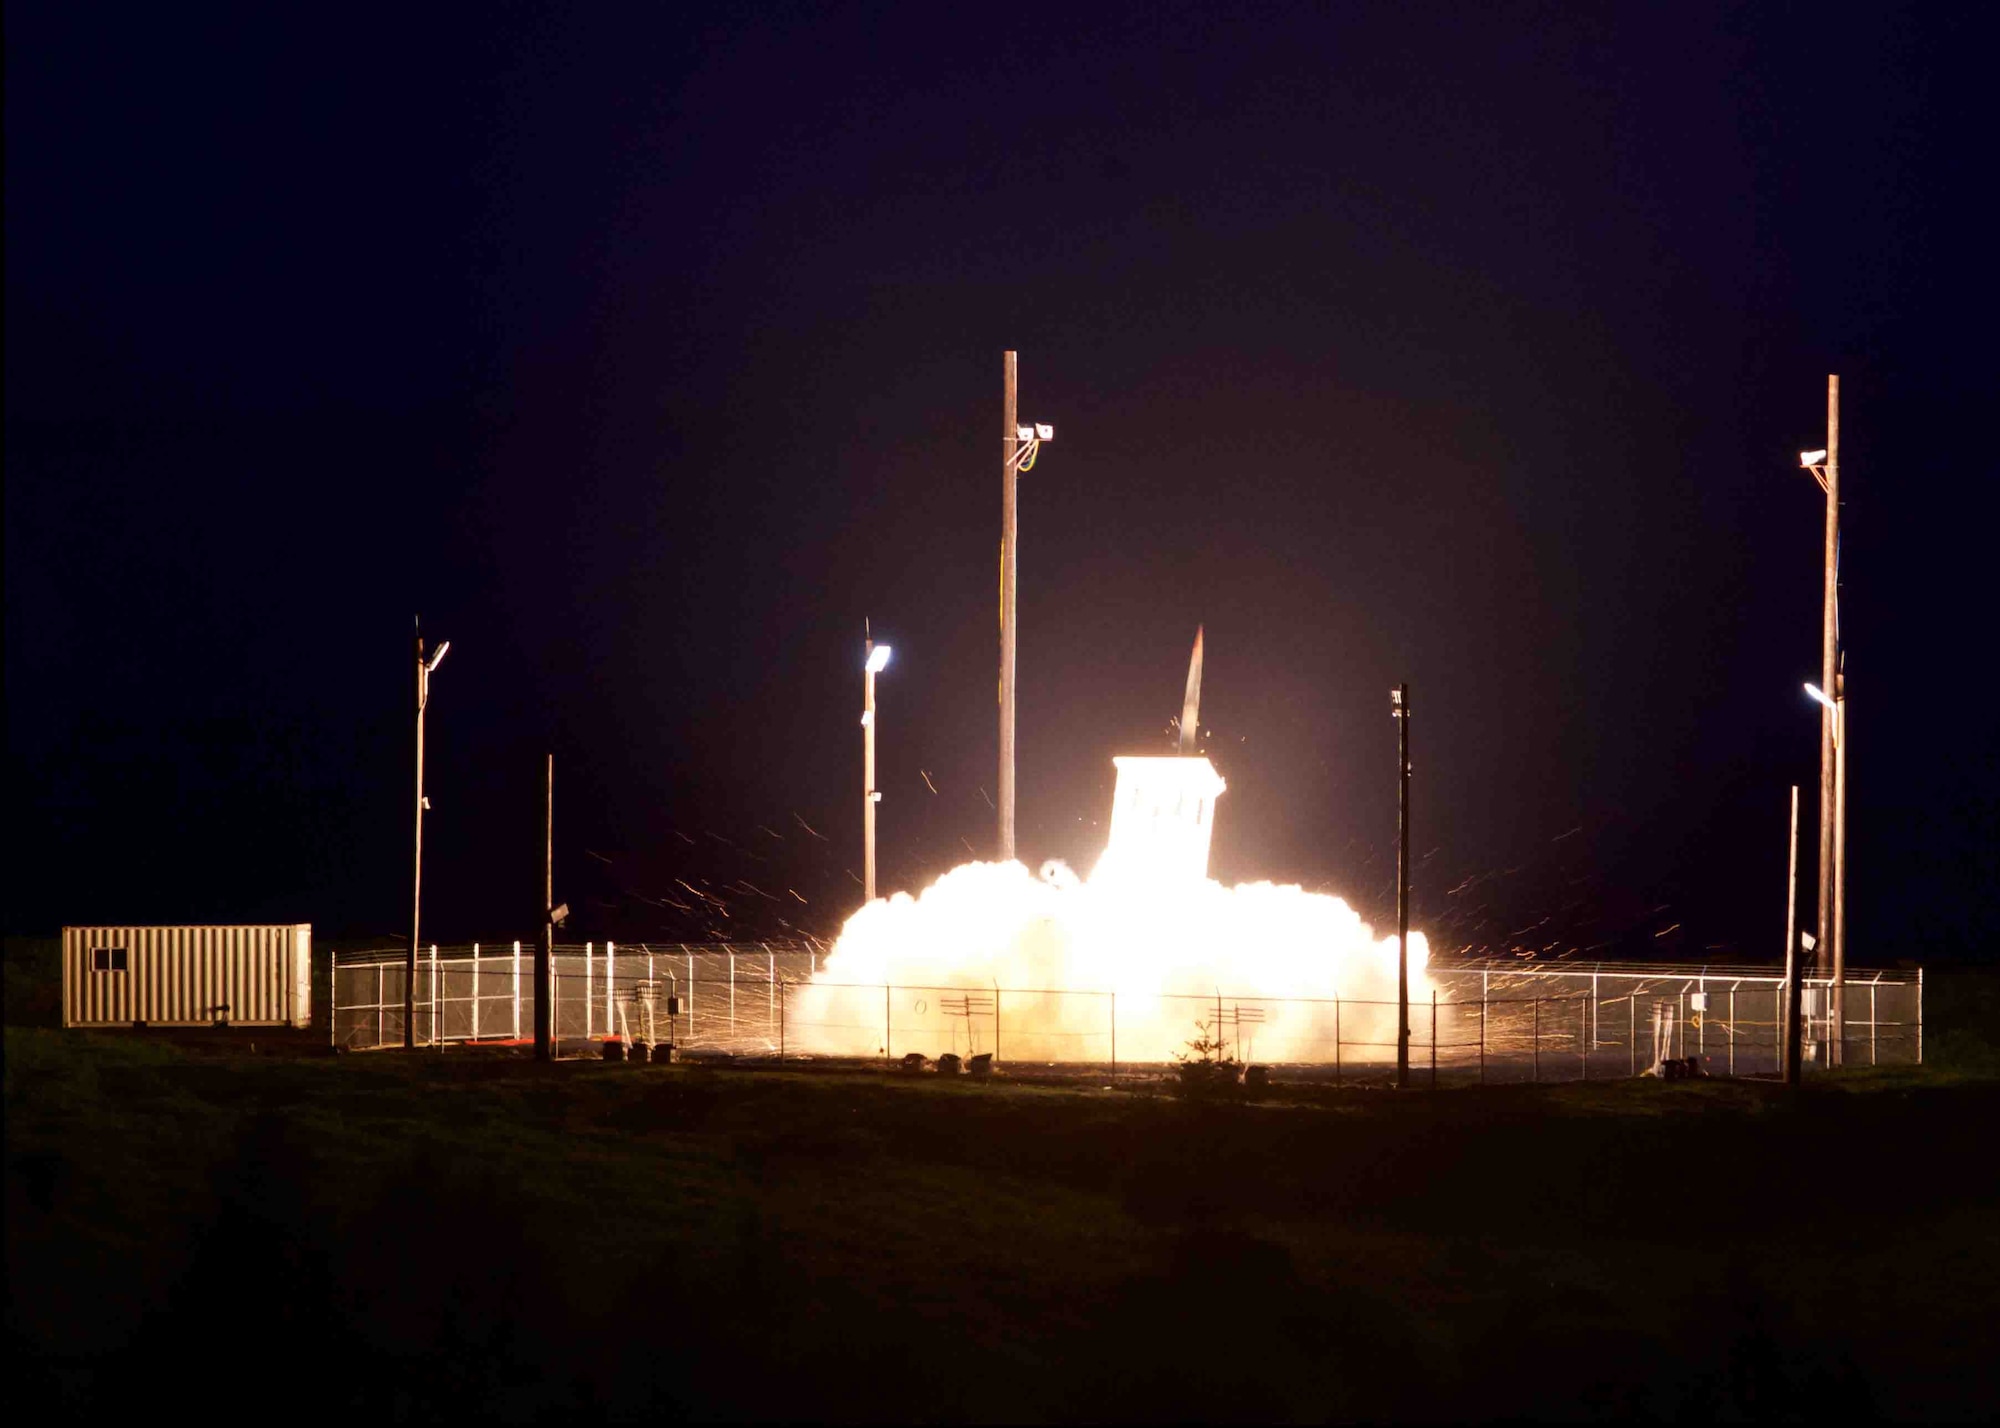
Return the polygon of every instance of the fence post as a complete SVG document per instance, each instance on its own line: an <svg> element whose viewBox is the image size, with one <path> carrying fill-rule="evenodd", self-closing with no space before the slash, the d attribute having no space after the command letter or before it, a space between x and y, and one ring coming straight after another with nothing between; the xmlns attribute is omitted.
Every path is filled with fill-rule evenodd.
<svg viewBox="0 0 2000 1428"><path fill-rule="evenodd" d="M1431 1089L1435 1090L1437 1082L1437 998L1435 986L1431 993L1430 1044L1430 1077Z"/></svg>
<svg viewBox="0 0 2000 1428"><path fill-rule="evenodd" d="M594 1001L594 943L586 941L586 969L585 1002L586 1011L585 1040L587 1045L593 1035Z"/></svg>
<svg viewBox="0 0 2000 1428"><path fill-rule="evenodd" d="M615 943L607 940L605 988L606 1034L607 1038L617 1037L620 1033L616 1023L615 1002Z"/></svg>
<svg viewBox="0 0 2000 1428"><path fill-rule="evenodd" d="M1479 1030L1479 1083L1484 1086L1486 1079L1487 1031L1488 1008L1487 989L1487 974L1482 971L1482 993L1480 1007Z"/></svg>
<svg viewBox="0 0 2000 1428"><path fill-rule="evenodd" d="M1919 966L1917 985L1917 1015L1916 1028L1917 1050L1917 1063L1920 1067L1923 1063L1923 1025L1924 993L1923 969Z"/></svg>
<svg viewBox="0 0 2000 1428"><path fill-rule="evenodd" d="M775 989L776 976L775 971L775 956L769 947L769 943L764 943L767 954L767 1019L766 1036L768 1036L768 1026L771 1015L772 1001L776 994Z"/></svg>
<svg viewBox="0 0 2000 1428"><path fill-rule="evenodd" d="M430 963L431 999L431 1019L430 1032L432 1045L441 1050L443 1045L441 1022L441 989L439 975L438 946L432 943Z"/></svg>
<svg viewBox="0 0 2000 1428"><path fill-rule="evenodd" d="M513 942L513 974L512 997L513 1002L512 1031L512 1040L520 1041L520 1007L521 951L519 939Z"/></svg>
<svg viewBox="0 0 2000 1428"><path fill-rule="evenodd" d="M1116 994L1114 990L1110 995L1110 1023L1111 1067L1114 1084L1117 1076L1116 1033Z"/></svg>
<svg viewBox="0 0 2000 1428"><path fill-rule="evenodd" d="M737 1032L736 1003L736 982L735 955L732 945L728 955L729 985L729 1036L733 1042Z"/></svg>
<svg viewBox="0 0 2000 1428"><path fill-rule="evenodd" d="M1588 1034L1589 1030L1589 1006L1585 1004L1579 1007L1579 1043L1582 1066L1582 1079L1587 1081L1589 1074L1589 1062L1590 1050Z"/></svg>
<svg viewBox="0 0 2000 1428"><path fill-rule="evenodd" d="M996 1065L1001 1061L1001 990L998 986L996 979L994 984L995 988L994 1009L995 1017L993 1047L993 1060Z"/></svg>
<svg viewBox="0 0 2000 1428"><path fill-rule="evenodd" d="M480 944L474 942L473 947L471 1032L471 1040L476 1042L479 1038L479 1000Z"/></svg>
<svg viewBox="0 0 2000 1428"><path fill-rule="evenodd" d="M1636 992L1632 991L1628 982L1628 1058L1629 1074L1637 1076L1636 1060Z"/></svg>
<svg viewBox="0 0 2000 1428"><path fill-rule="evenodd" d="M1532 1064L1533 1068L1532 1079L1539 1082L1539 1013L1540 999L1536 997L1533 1001Z"/></svg>
<svg viewBox="0 0 2000 1428"><path fill-rule="evenodd" d="M1342 1048L1341 1013L1341 999L1336 991L1335 1002L1335 1041L1336 1063L1336 1087L1342 1086L1343 1081Z"/></svg>
<svg viewBox="0 0 2000 1428"><path fill-rule="evenodd" d="M1882 985L1882 978L1876 975L1876 979L1868 985L1868 1064L1873 1067L1876 1062L1876 1044L1874 1044L1874 990Z"/></svg>
<svg viewBox="0 0 2000 1428"><path fill-rule="evenodd" d="M786 999L780 987L778 998L778 1018L780 1029L780 1063L784 1061L786 1054Z"/></svg>
<svg viewBox="0 0 2000 1428"><path fill-rule="evenodd" d="M1729 1007L1728 1014L1729 1026L1727 1051L1729 1072L1732 1077L1735 1073L1736 986L1732 985L1729 994Z"/></svg>
<svg viewBox="0 0 2000 1428"><path fill-rule="evenodd" d="M891 1060L893 1053L891 997L891 986L884 984L885 1038L884 1049L885 1061Z"/></svg>

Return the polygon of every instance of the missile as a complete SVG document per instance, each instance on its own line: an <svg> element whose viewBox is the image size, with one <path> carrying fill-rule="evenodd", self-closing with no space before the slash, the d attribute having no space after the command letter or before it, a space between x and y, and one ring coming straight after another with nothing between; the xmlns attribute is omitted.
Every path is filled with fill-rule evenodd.
<svg viewBox="0 0 2000 1428"><path fill-rule="evenodd" d="M1203 627L1198 626L1190 663L1179 727L1178 754L1191 755L1197 753L1196 742L1203 655Z"/></svg>

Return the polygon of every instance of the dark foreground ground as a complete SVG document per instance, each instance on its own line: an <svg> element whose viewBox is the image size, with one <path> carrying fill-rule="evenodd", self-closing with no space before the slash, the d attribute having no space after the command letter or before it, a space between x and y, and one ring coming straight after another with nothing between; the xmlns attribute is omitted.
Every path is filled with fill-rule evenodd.
<svg viewBox="0 0 2000 1428"><path fill-rule="evenodd" d="M1861 1074L1820 1083L1798 1098L1752 1083L1626 1083L1414 1093L1356 1091L1306 1104L1188 1105L1163 1094L778 1071L533 1063L477 1054L275 1055L273 1041L72 1033L14 1026L5 1033L7 1402L79 1417L189 1409L313 1419L944 1418L1298 1419L1565 1416L1746 1418L1989 1417L2000 1404L2000 1087L1989 1056L1964 1042L1956 1069Z"/></svg>

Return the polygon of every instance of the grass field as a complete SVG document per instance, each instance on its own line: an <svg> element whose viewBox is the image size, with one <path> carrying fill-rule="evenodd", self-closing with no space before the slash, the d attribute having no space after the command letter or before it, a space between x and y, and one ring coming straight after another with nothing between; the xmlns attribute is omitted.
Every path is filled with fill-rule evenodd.
<svg viewBox="0 0 2000 1428"><path fill-rule="evenodd" d="M1970 1034L1951 1066L1824 1079L1797 1097L1754 1084L1624 1082L1403 1094L1355 1091L1306 1103L1199 1105L1152 1093L852 1074L532 1062L479 1053L306 1056L296 1040L147 1037L10 1025L5 1046L9 1402L46 1400L79 1417L194 1402L338 1418L933 1418L1988 1417L2000 1402L2000 1175L1988 1150L2000 1087Z"/></svg>

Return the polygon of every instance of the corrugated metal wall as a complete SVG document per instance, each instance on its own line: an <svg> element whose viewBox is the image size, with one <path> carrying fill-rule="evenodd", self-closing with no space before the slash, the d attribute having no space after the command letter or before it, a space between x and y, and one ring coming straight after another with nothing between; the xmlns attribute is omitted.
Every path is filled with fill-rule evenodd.
<svg viewBox="0 0 2000 1428"><path fill-rule="evenodd" d="M127 1025L141 1020L153 1025L206 1025L221 1019L235 1025L307 1025L311 1018L311 925L248 926L65 927L63 931L64 1026ZM99 970L92 955L100 950L123 949L124 970Z"/></svg>

